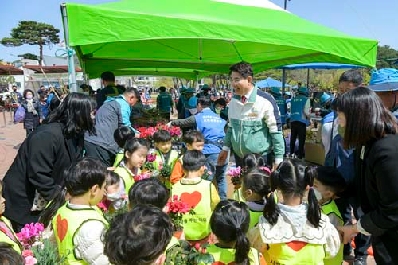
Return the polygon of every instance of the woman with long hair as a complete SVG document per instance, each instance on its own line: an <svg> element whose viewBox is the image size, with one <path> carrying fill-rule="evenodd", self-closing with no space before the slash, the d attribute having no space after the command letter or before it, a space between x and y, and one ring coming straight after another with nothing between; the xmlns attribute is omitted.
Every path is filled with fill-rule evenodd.
<svg viewBox="0 0 398 265"><path fill-rule="evenodd" d="M4 214L11 222L16 232L20 230L27 223L37 222L39 215L41 211L41 207L34 206L38 197L42 200L41 206L52 200L64 182L63 177L63 171L67 168L75 161L82 157L83 153L84 139L84 132L95 133L95 129L92 114L94 109L92 103L88 96L77 93L71 93L64 100L58 108L49 114L48 118L23 142L13 163L7 172L3 180L7 189L4 190L4 197L9 205Z"/></svg>
<svg viewBox="0 0 398 265"><path fill-rule="evenodd" d="M343 139L345 149L355 148L357 154L355 166L357 173L355 179L357 189L357 195L360 199L362 209L364 214L355 225L348 225L338 229L344 234L344 240L346 244L355 234L360 233L371 236L375 259L378 264L398 264L398 254L397 250L398 240L398 170L397 166L398 156L398 140L396 119L389 110L385 108L380 98L371 89L364 87L358 87L338 97L335 105L338 114L339 132Z"/></svg>

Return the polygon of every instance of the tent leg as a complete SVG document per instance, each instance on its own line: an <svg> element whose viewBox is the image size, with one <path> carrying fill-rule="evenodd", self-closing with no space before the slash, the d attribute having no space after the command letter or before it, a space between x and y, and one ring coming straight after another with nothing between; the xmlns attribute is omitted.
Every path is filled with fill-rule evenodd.
<svg viewBox="0 0 398 265"><path fill-rule="evenodd" d="M306 86L309 90L309 86L310 74L310 70L308 67L307 72L307 81Z"/></svg>
<svg viewBox="0 0 398 265"><path fill-rule="evenodd" d="M68 64L69 84L69 91L72 92L77 92L76 75L76 74L73 55L74 55L74 51L69 46L68 35L69 37L68 26L68 20L67 15L66 4L64 3L62 4L61 5L61 9L63 24L64 30L65 44L67 52L68 60Z"/></svg>

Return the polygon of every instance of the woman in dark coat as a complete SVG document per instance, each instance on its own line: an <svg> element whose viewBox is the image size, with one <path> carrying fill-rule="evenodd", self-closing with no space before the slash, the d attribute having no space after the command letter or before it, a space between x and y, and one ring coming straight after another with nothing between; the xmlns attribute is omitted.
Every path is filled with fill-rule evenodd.
<svg viewBox="0 0 398 265"><path fill-rule="evenodd" d="M361 206L364 214L355 225L344 226L339 229L344 235L344 240L346 244L357 232L372 236L372 242L374 253L374 257L378 265L389 264L398 264L398 139L396 118L384 106L379 97L371 90L365 87L359 87L344 94L337 99L336 106L340 126L339 131L343 137L344 146L348 149L355 148L359 158L355 166L358 173L355 177Z"/></svg>
<svg viewBox="0 0 398 265"><path fill-rule="evenodd" d="M26 137L38 127L40 123L41 113L41 109L40 102L35 99L34 98L34 93L31 89L26 89L23 94L23 96L24 100L22 101L21 105L25 110L24 127L26 131Z"/></svg>
<svg viewBox="0 0 398 265"><path fill-rule="evenodd" d="M25 224L38 221L40 211L35 209L33 201L38 195L47 202L53 199L63 184L63 171L67 168L75 161L82 157L84 141L84 132L95 133L92 115L94 109L92 102L88 96L77 93L71 93L64 100L58 108L51 113L46 121L39 127L23 142L13 163L7 172L3 180L4 188L3 195L7 202L7 207L4 214L11 221L15 231L19 231Z"/></svg>

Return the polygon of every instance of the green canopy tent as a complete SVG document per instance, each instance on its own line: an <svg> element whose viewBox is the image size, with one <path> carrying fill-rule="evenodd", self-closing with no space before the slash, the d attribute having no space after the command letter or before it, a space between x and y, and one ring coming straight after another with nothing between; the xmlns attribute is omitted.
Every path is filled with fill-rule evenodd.
<svg viewBox="0 0 398 265"><path fill-rule="evenodd" d="M126 0L96 5L87 5L68 3L61 6L67 45L75 49L84 69L87 74L96 76L103 71L112 71L125 68L180 68L195 69L213 72L227 72L231 64L244 60L253 64L255 72L294 63L327 62L354 64L374 67L376 62L377 41L352 37L332 29L308 21L286 11L266 0Z"/></svg>
<svg viewBox="0 0 398 265"><path fill-rule="evenodd" d="M197 70L174 68L126 68L122 69L116 69L112 72L117 76L129 76L133 75L150 76L163 76L176 77L183 78L187 80L197 80L211 75L215 73L205 71ZM98 76L93 76L96 77Z"/></svg>

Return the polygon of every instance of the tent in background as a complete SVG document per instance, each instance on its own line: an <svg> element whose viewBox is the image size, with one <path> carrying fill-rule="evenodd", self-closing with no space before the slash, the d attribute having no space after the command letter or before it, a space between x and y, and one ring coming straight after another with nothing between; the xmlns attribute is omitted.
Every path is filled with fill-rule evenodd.
<svg viewBox="0 0 398 265"><path fill-rule="evenodd" d="M125 68L183 68L226 73L231 64L244 60L252 63L256 72L293 63L322 62L331 62L355 64L373 67L376 63L377 41L352 37L337 31L303 19L282 9L266 0L125 0L95 5L68 3L61 6L67 45L75 49L85 72L91 76L97 76L103 71L112 71Z"/></svg>

